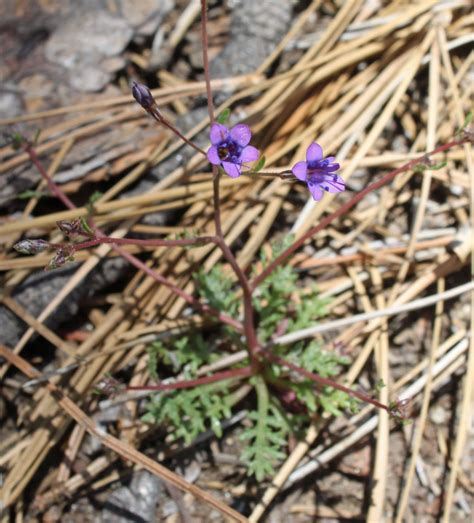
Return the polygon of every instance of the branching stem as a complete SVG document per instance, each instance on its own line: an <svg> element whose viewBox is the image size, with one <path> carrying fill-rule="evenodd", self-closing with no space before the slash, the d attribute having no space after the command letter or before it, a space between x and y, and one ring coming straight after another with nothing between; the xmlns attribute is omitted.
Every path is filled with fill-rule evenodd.
<svg viewBox="0 0 474 523"><path fill-rule="evenodd" d="M220 173L216 166L212 165L213 179L213 190L214 218L216 231L216 235L219 240L219 245L225 257L231 266L242 288L243 294L244 317L243 326L252 367L255 373L258 372L260 364L258 359L256 353L260 345L257 338L254 322L254 310L252 302L252 294L248 279L243 271L240 267L232 252L226 243L222 232L219 189ZM207 10L207 0L201 0L201 31L203 62L206 86L207 99L209 118L211 125L215 122L213 101L210 77L208 54Z"/></svg>
<svg viewBox="0 0 474 523"><path fill-rule="evenodd" d="M131 264L151 277L159 283L167 287L176 294L201 313L213 316L223 323L233 327L238 331L242 331L243 327L242 323L226 314L200 302L199 300L181 289L173 283L149 267L140 260L122 248L118 245L112 245L112 248ZM26 142L23 147L26 152L42 177L46 182L51 192L61 200L67 208L72 209L77 208L74 204L54 182L49 175L41 163L33 146ZM91 225L99 238L105 236L91 220Z"/></svg>
<svg viewBox="0 0 474 523"><path fill-rule="evenodd" d="M319 385L324 386L328 386L339 390L366 403L372 404L376 407L390 412L391 411L390 407L363 393L357 391L338 383L332 379L326 378L312 372L306 370L278 356L273 354L270 351L266 350L261 352L268 359L280 365L288 368L309 379Z"/></svg>
<svg viewBox="0 0 474 523"><path fill-rule="evenodd" d="M369 185L364 189L360 191L352 198L328 216L320 221L319 224L309 229L306 233L283 252L272 262L257 276L252 280L250 284L252 292L280 265L287 260L289 256L301 247L306 241L326 227L335 220L346 213L370 193L385 185L398 175L420 164L426 163L427 158L435 154L443 152L470 141L468 137L458 140L454 140L438 147L432 151L421 156L388 173L375 182Z"/></svg>

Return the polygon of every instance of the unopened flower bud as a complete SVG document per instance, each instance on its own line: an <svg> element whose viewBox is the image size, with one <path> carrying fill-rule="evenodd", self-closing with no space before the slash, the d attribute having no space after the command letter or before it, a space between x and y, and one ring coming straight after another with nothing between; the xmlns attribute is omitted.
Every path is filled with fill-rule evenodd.
<svg viewBox="0 0 474 523"><path fill-rule="evenodd" d="M151 110L156 103L153 97L149 88L143 84L140 84L136 82L133 82L132 89L132 93L136 101L147 111Z"/></svg>
<svg viewBox="0 0 474 523"><path fill-rule="evenodd" d="M66 221L64 220L56 222L57 226L65 235L70 236L74 236L84 234L83 225L81 219L78 218L72 221Z"/></svg>
<svg viewBox="0 0 474 523"><path fill-rule="evenodd" d="M73 261L73 255L74 251L72 247L66 247L66 246L57 250L54 257L50 261L45 270L52 270L60 267L68 262Z"/></svg>
<svg viewBox="0 0 474 523"><path fill-rule="evenodd" d="M49 248L49 242L41 239L25 239L16 243L13 247L16 251L25 254L36 254L44 251Z"/></svg>

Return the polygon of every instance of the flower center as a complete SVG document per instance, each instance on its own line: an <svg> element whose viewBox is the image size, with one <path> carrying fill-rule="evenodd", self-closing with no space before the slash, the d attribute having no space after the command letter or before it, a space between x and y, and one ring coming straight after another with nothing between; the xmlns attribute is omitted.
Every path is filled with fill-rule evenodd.
<svg viewBox="0 0 474 523"><path fill-rule="evenodd" d="M237 144L231 141L221 144L217 149L220 160L225 161L229 161L236 164L239 160L241 152L241 147Z"/></svg>
<svg viewBox="0 0 474 523"><path fill-rule="evenodd" d="M323 170L328 164L327 160L325 159L323 160L318 160L310 161L307 163L308 169L308 173L317 172Z"/></svg>
<svg viewBox="0 0 474 523"><path fill-rule="evenodd" d="M307 179L314 183L318 184L325 180L329 178L336 180L337 176L326 170L330 166L330 162L326 159L319 160L311 161L307 163Z"/></svg>

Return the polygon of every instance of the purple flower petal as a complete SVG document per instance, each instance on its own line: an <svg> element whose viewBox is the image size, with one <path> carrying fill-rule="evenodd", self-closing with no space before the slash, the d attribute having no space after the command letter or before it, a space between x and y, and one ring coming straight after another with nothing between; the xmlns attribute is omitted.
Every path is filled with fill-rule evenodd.
<svg viewBox="0 0 474 523"><path fill-rule="evenodd" d="M260 154L258 149L250 145L245 147L244 148L241 153L240 158L241 162L245 163L246 162L251 162L257 160Z"/></svg>
<svg viewBox="0 0 474 523"><path fill-rule="evenodd" d="M241 166L230 162L222 162L222 165L225 171L231 178L235 178L239 177L241 173L240 167Z"/></svg>
<svg viewBox="0 0 474 523"><path fill-rule="evenodd" d="M238 124L231 129L230 134L232 140L242 147L244 147L248 145L250 141L252 134L250 129L247 125L243 124Z"/></svg>
<svg viewBox="0 0 474 523"><path fill-rule="evenodd" d="M340 164L336 163L328 165L324 169L325 171L330 173L339 170L340 166Z"/></svg>
<svg viewBox="0 0 474 523"><path fill-rule="evenodd" d="M311 183L308 183L308 187L312 196L315 201L319 201L322 198L323 192L319 186L319 185Z"/></svg>
<svg viewBox="0 0 474 523"><path fill-rule="evenodd" d="M229 135L229 130L223 125L218 123L214 123L211 127L210 132L210 138L211 144L215 145L219 145L219 144L227 139Z"/></svg>
<svg viewBox="0 0 474 523"><path fill-rule="evenodd" d="M325 179L320 185L323 189L330 193L334 193L341 192L345 190L345 182L340 176L336 175L330 175L325 177Z"/></svg>
<svg viewBox="0 0 474 523"><path fill-rule="evenodd" d="M210 163L214 165L218 165L222 162L221 161L219 157L218 150L217 146L213 145L214 146L211 146L207 152L207 157Z"/></svg>
<svg viewBox="0 0 474 523"><path fill-rule="evenodd" d="M307 173L307 162L301 161L297 163L296 163L292 169L292 173L300 180L302 181L306 181Z"/></svg>
<svg viewBox="0 0 474 523"><path fill-rule="evenodd" d="M319 144L315 143L312 143L308 148L306 152L306 156L307 162L312 162L320 160L323 158L323 153L322 148Z"/></svg>

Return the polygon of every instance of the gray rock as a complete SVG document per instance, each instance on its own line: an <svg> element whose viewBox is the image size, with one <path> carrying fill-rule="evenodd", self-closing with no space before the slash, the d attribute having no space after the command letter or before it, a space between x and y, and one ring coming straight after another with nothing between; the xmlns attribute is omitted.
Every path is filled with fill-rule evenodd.
<svg viewBox="0 0 474 523"><path fill-rule="evenodd" d="M22 113L22 104L20 95L16 93L10 92L0 92L0 118L4 119L14 117Z"/></svg>
<svg viewBox="0 0 474 523"><path fill-rule="evenodd" d="M116 490L110 495L105 503L101 516L96 523L127 523L131 522L144 523L148 523L156 520L155 514L158 501L163 488L161 480L147 471L141 471L134 474L134 476L129 487L122 487Z"/></svg>
<svg viewBox="0 0 474 523"><path fill-rule="evenodd" d="M232 11L230 25L230 42L210 64L211 77L216 78L249 73L258 67L275 47L287 31L291 20L292 7L291 3L279 0L233 0L232 5Z"/></svg>
<svg viewBox="0 0 474 523"><path fill-rule="evenodd" d="M124 65L123 58L119 57L135 35L147 36L155 32L165 16L174 6L174 0L142 0L138 2L130 0L119 0L116 13L112 13L101 7L99 3L92 3L82 0L77 5L54 30L45 47L45 56L51 62L68 70L69 84L79 91L92 92L101 90L109 81L113 73Z"/></svg>
<svg viewBox="0 0 474 523"><path fill-rule="evenodd" d="M47 42L45 48L45 54L48 60L65 68L70 71L69 77L71 83L76 89L84 91L97 91L104 87L110 78L110 74L100 66L103 59L116 56L124 50L133 36L133 30L122 17L113 15L102 9L79 9L72 14L61 24L57 28Z"/></svg>
<svg viewBox="0 0 474 523"><path fill-rule="evenodd" d="M140 35L148 36L154 33L163 20L167 13L173 9L175 4L174 0L141 0L138 2L135 0L119 0L121 14L130 26Z"/></svg>

